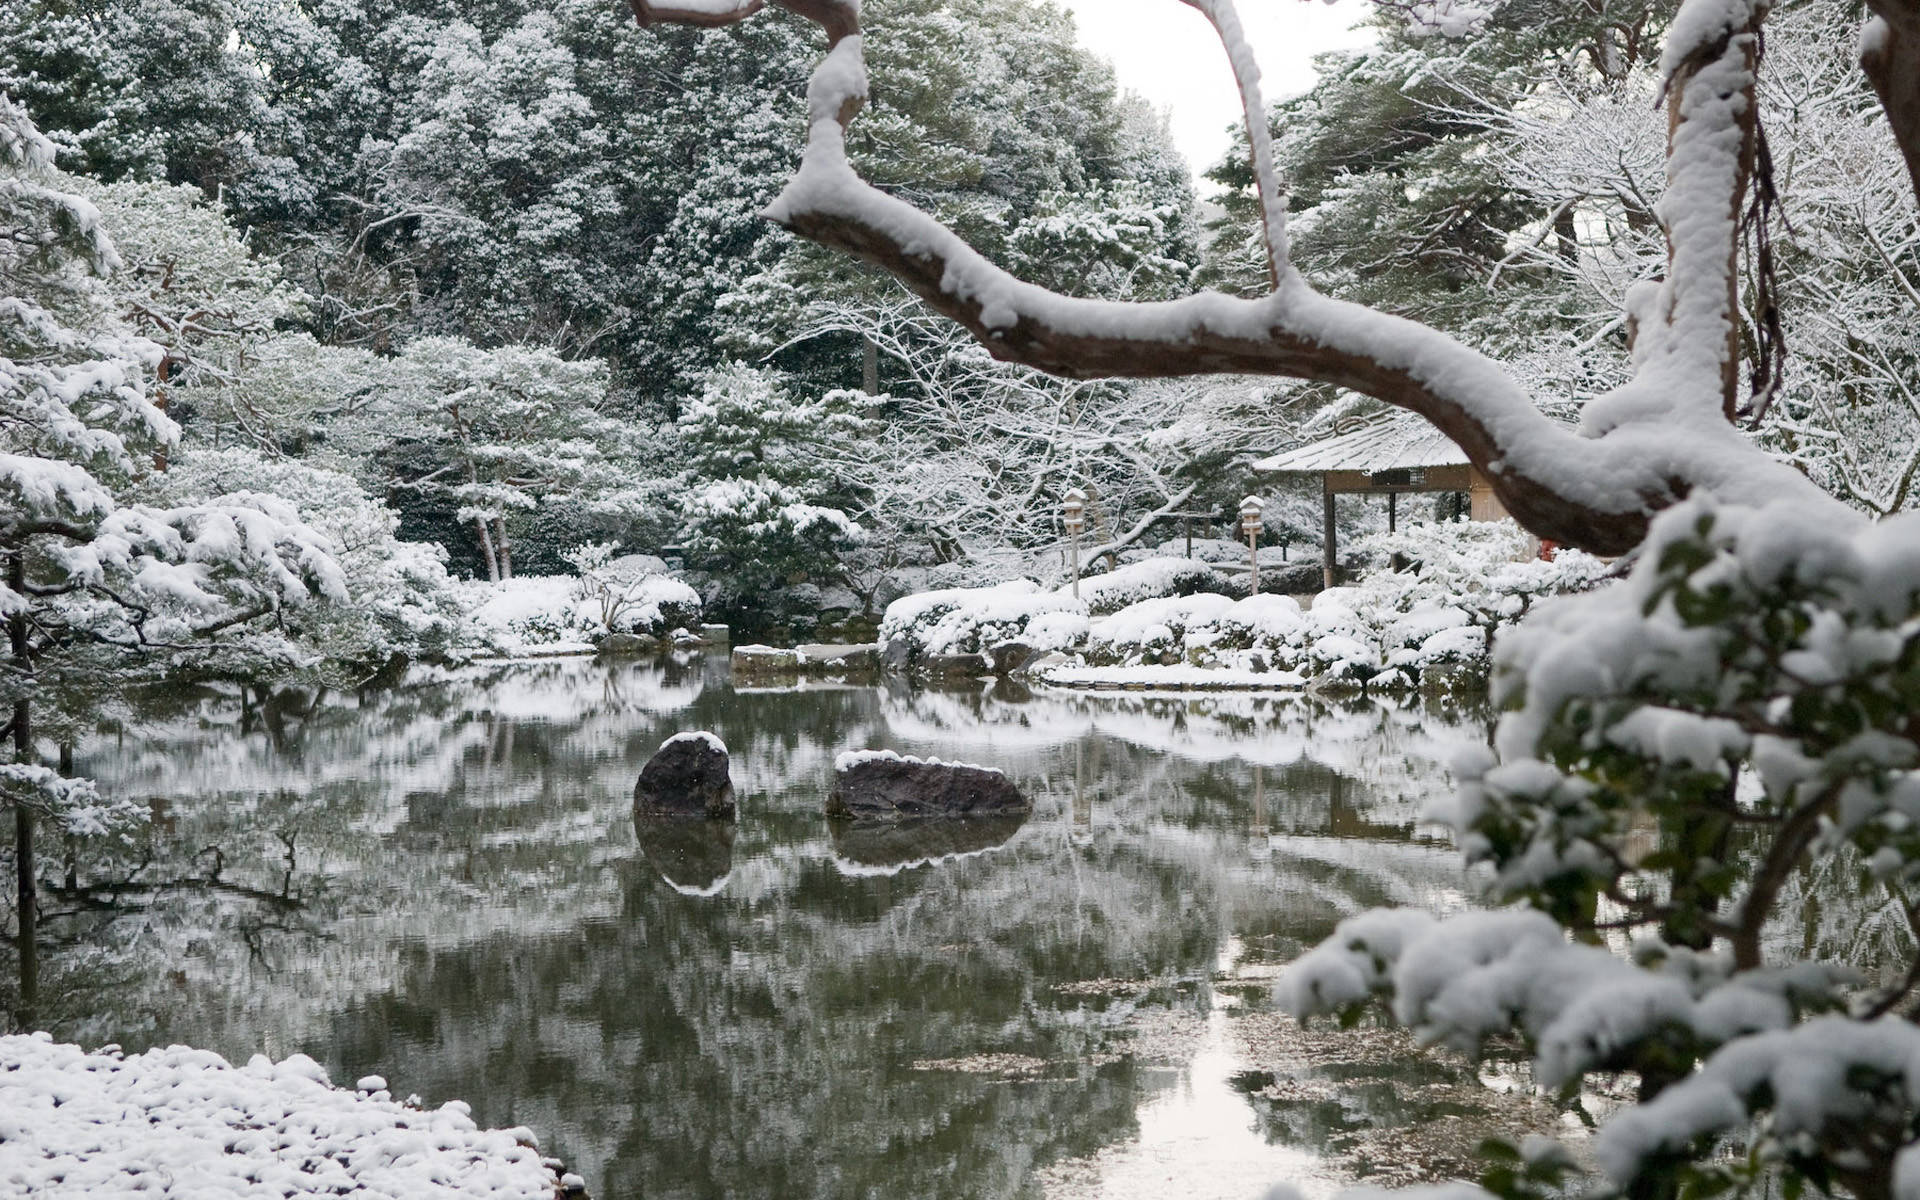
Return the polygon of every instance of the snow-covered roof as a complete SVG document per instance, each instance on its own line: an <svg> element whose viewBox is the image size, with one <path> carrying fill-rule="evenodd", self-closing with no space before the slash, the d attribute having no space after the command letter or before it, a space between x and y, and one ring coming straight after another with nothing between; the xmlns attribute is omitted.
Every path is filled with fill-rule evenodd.
<svg viewBox="0 0 1920 1200"><path fill-rule="evenodd" d="M1253 470L1267 472L1380 471L1466 465L1470 461L1464 452L1426 419L1412 412L1394 411L1361 422L1343 423L1337 436L1252 462Z"/></svg>

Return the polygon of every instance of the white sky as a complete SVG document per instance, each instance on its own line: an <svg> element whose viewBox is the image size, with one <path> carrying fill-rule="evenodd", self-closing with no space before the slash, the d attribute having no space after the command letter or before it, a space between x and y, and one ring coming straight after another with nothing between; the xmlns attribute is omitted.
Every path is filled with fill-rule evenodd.
<svg viewBox="0 0 1920 1200"><path fill-rule="evenodd" d="M1157 107L1170 111L1173 137L1197 177L1226 151L1230 143L1227 127L1242 115L1239 100L1218 38L1202 14L1178 0L1062 0L1073 11L1083 44L1114 63L1120 84L1143 95ZM1372 5L1357 3L1324 4L1314 0L1255 0L1238 6L1242 22L1263 73L1263 91L1269 102L1307 90L1314 80L1311 56L1324 51L1368 44L1372 33L1349 28L1372 12Z"/></svg>

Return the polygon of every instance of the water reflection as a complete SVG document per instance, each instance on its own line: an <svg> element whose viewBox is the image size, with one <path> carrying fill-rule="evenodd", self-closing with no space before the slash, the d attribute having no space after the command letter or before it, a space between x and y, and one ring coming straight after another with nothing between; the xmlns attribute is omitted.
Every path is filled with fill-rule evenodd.
<svg viewBox="0 0 1920 1200"><path fill-rule="evenodd" d="M1280 1119L1226 1082L1249 1063L1227 1035L1264 1002L1257 976L1361 909L1394 902L1448 908L1466 902L1456 856L1415 825L1454 745L1485 739L1485 717L1472 711L1245 696L1177 698L884 688L734 691L721 658L657 664L566 662L417 674L390 691L277 699L214 691L149 699L132 721L84 746L79 767L113 788L166 803L169 821L151 843L89 868L80 890L132 876L160 883L207 876L206 846L219 848L221 889L151 886L135 907L70 918L66 928L107 948L71 965L56 1031L86 1042L193 1042L239 1057L307 1051L342 1079L376 1071L432 1103L459 1096L489 1125L530 1124L602 1197L919 1195L1003 1197L1106 1188L1148 1160L1176 1169L1190 1195L1243 1195L1248 1177L1288 1177L1316 1158L1317 1125ZM871 747L1002 767L1037 804L1028 820L880 830L833 824L820 815L837 753ZM705 727L730 746L740 821L632 823L634 773L668 734ZM284 897L279 911L232 887Z"/></svg>
<svg viewBox="0 0 1920 1200"><path fill-rule="evenodd" d="M718 894L733 871L734 822L694 817L635 816L636 837L643 854L667 884L682 895L707 896Z"/></svg>

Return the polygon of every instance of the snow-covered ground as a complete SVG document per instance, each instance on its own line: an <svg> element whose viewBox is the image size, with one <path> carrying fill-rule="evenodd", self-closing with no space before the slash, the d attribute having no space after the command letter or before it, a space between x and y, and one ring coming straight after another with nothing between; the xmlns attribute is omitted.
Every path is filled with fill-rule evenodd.
<svg viewBox="0 0 1920 1200"><path fill-rule="evenodd" d="M531 1130L478 1130L462 1101L427 1110L393 1099L383 1078L359 1079L355 1091L333 1087L319 1064L298 1053L276 1064L260 1054L239 1068L215 1053L175 1046L126 1057L112 1046L95 1053L37 1034L0 1037L0 1196L101 1200L161 1195L195 1198L289 1198L353 1196L374 1200L552 1200L564 1178L540 1154Z"/></svg>

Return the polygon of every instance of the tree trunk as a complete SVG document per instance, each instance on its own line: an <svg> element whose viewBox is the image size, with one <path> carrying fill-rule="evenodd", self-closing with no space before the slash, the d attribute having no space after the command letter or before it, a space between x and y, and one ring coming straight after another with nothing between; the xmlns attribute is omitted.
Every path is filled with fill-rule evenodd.
<svg viewBox="0 0 1920 1200"><path fill-rule="evenodd" d="M19 999L15 1020L21 1031L31 1031L36 1019L39 968L37 948L37 890L33 815L27 807L21 806L15 810L15 859L17 894L17 943L19 959ZM30 698L23 696L15 702L13 710L14 761L29 764L34 757ZM11 659L24 676L30 673L28 624L25 611L16 611L9 620L9 640ZM24 552L17 550L9 556L8 573L9 586L16 595L25 595Z"/></svg>
<svg viewBox="0 0 1920 1200"><path fill-rule="evenodd" d="M502 580L511 579L513 574L511 547L503 518L496 518L494 523L495 539L498 557L498 577Z"/></svg>
<svg viewBox="0 0 1920 1200"><path fill-rule="evenodd" d="M475 524L480 548L487 568L489 581L495 583L501 582L501 574L490 531L484 518L475 517Z"/></svg>
<svg viewBox="0 0 1920 1200"><path fill-rule="evenodd" d="M1882 101L1890 129L1905 159L1916 195L1920 198L1920 0L1868 0L1868 5L1885 25L1886 36L1868 39L1862 50L1861 65Z"/></svg>
<svg viewBox="0 0 1920 1200"><path fill-rule="evenodd" d="M862 390L868 395L877 395L879 391L878 372L878 346L872 339L862 335Z"/></svg>

